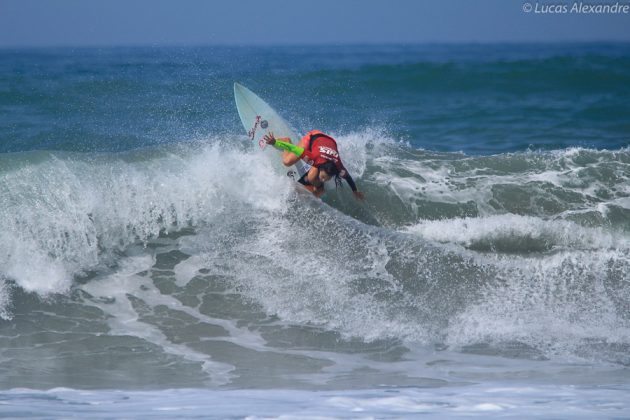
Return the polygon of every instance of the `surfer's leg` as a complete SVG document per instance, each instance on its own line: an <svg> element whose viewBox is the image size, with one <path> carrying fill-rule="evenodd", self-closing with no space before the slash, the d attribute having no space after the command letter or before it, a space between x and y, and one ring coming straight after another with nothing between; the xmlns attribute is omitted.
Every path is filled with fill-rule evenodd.
<svg viewBox="0 0 630 420"><path fill-rule="evenodd" d="M310 185L318 186L322 185L322 183L319 178L319 170L318 168L313 166L309 170L306 175L306 179Z"/></svg>
<svg viewBox="0 0 630 420"><path fill-rule="evenodd" d="M301 176L297 182L305 186L306 186L310 185L307 179L306 179L308 175L308 172Z"/></svg>
<svg viewBox="0 0 630 420"><path fill-rule="evenodd" d="M313 187L311 191L315 196L320 197L324 194L324 185L319 179L319 170L315 167L311 167L309 171L304 176L305 180L309 185Z"/></svg>
<svg viewBox="0 0 630 420"><path fill-rule="evenodd" d="M297 155L293 153L288 151L284 151L282 155L282 160L284 165L288 167L294 165L300 159ZM300 139L297 146L300 147L304 148L304 141ZM291 142L290 138L286 138L287 142L291 143Z"/></svg>
<svg viewBox="0 0 630 420"><path fill-rule="evenodd" d="M317 197L320 198L324 193L325 191L323 183L321 186L317 187L313 187L312 193Z"/></svg>
<svg viewBox="0 0 630 420"><path fill-rule="evenodd" d="M294 154L290 152L286 151L284 151L282 157L283 164L288 167L294 165L300 158Z"/></svg>
<svg viewBox="0 0 630 420"><path fill-rule="evenodd" d="M325 191L324 190L324 184L320 184L319 186L312 185L309 181L308 179L309 175L310 172L306 172L298 181L299 183L305 186L305 188L311 192L317 197L321 197Z"/></svg>

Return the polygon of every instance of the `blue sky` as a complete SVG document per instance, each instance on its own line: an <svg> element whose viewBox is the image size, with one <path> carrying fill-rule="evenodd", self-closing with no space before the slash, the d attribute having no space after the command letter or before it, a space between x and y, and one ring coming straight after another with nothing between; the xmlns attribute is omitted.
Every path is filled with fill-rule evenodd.
<svg viewBox="0 0 630 420"><path fill-rule="evenodd" d="M527 0L321 0L235 0L231 1L173 0L54 0L0 0L0 47L39 46L179 45L333 44L372 43L485 42L630 41L630 14L606 15L581 15L571 14L547 15L523 12L523 5ZM573 5L572 1L545 1L538 4L562 4ZM615 4L614 0L600 1L596 3Z"/></svg>

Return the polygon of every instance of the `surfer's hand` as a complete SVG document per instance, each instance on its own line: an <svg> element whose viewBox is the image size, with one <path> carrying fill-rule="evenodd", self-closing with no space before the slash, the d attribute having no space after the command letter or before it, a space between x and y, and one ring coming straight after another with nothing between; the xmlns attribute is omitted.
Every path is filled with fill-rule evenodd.
<svg viewBox="0 0 630 420"><path fill-rule="evenodd" d="M270 132L263 137L264 141L268 144L271 145L275 144L276 140L273 134L273 133Z"/></svg>
<svg viewBox="0 0 630 420"><path fill-rule="evenodd" d="M365 198L365 196L363 192L359 191L353 191L353 194L356 199L360 201L363 201Z"/></svg>

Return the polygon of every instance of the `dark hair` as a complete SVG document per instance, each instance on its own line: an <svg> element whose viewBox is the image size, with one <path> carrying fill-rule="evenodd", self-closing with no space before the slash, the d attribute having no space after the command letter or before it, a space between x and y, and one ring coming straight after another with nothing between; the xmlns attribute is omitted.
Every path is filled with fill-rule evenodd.
<svg viewBox="0 0 630 420"><path fill-rule="evenodd" d="M328 174L332 176L336 176L339 175L339 170L337 167L334 162L330 161L327 162L322 164L318 166L318 169L324 171Z"/></svg>
<svg viewBox="0 0 630 420"><path fill-rule="evenodd" d="M325 163L318 166L318 170L322 170L335 179L335 183L336 187L337 187L341 186L341 182L340 173L339 169L333 161L329 161Z"/></svg>

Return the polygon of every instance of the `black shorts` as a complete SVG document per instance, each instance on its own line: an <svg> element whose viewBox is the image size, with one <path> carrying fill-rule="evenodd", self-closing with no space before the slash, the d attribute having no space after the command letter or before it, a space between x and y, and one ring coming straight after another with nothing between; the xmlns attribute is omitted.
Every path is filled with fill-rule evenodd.
<svg viewBox="0 0 630 420"><path fill-rule="evenodd" d="M307 179L308 172L307 172L297 181L303 185L312 185Z"/></svg>

